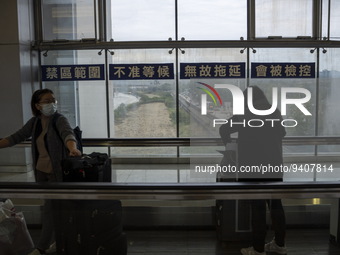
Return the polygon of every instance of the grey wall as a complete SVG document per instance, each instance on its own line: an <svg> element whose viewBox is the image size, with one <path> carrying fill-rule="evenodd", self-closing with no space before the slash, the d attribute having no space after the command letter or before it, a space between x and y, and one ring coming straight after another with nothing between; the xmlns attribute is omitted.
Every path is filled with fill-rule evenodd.
<svg viewBox="0 0 340 255"><path fill-rule="evenodd" d="M19 128L31 117L30 104L30 99L32 92L39 87L37 79L38 69L38 52L31 52L31 45L34 40L33 13L33 0L2 0L0 11L0 107L1 111L0 126L0 137L4 137L11 134ZM17 148L9 148L0 151L0 171L4 171L5 166L25 166L30 163L29 149Z"/></svg>

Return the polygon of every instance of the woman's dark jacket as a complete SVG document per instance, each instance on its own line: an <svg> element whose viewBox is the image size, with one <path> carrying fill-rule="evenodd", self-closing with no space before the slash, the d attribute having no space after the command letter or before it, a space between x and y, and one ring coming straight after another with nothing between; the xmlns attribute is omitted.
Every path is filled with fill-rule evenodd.
<svg viewBox="0 0 340 255"><path fill-rule="evenodd" d="M54 173L57 181L62 181L62 177L61 160L67 156L66 142L69 140L73 140L76 141L73 131L66 117L58 113L56 113L50 117L50 119L47 133L45 137L45 142L46 148L50 156ZM32 146L33 168L36 174L36 165L38 157L39 157L38 152L36 145L36 140L39 136L42 131L41 118L39 117L31 117L22 128L10 136L5 138L10 142L11 146L22 142L32 137Z"/></svg>

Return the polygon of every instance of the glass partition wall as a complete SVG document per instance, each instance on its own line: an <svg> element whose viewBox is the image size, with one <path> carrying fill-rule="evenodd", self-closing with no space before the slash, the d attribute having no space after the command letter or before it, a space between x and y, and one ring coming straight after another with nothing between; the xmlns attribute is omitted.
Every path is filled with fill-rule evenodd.
<svg viewBox="0 0 340 255"><path fill-rule="evenodd" d="M59 183L68 189L59 197L53 195L53 184L37 192L33 171L23 174L0 174L0 178L9 197L13 196L17 211L24 211L28 226L41 224L42 198L86 200L95 197L112 202L112 196L122 202L124 215L122 223L126 234L129 254L237 254L246 245L250 232L249 204L243 203L252 198L263 199L257 192L265 194L265 198L282 198L286 216L287 234L286 243L290 253L307 254L338 254L340 249L329 242L338 230L339 193L328 184L314 181L339 181L339 162L321 162L321 156L339 156L340 147L337 143L317 145L314 141L323 137L332 137L340 141L339 92L338 84L340 71L337 16L340 5L334 0L213 0L41 0L35 1L37 38L32 48L40 53L40 83L42 88L50 88L55 92L60 112L67 116L73 126L81 126L84 139L120 140L120 146L85 147L85 153L96 151L108 152L113 160L112 183L82 184ZM285 111L287 142L283 149L287 167L292 167L292 172L285 175L282 184L286 186L281 197L274 195L278 188L264 189L265 183L258 183L245 193L245 183L221 183L215 174L194 175L187 158L194 157L198 162L207 158L220 162L222 157L216 150L223 150L216 124L229 118L235 109L234 95L218 84L230 86L236 91L242 92L249 86L260 86L273 105L275 96L279 99L278 108ZM236 234L221 237L221 215L230 227L234 225ZM325 185L325 193L308 193L308 185ZM192 146L171 145L171 141L182 141L189 138ZM290 181L303 183L295 195ZM281 104L283 96L301 104ZM268 222L267 242L272 238L273 226ZM40 232L38 228L30 230L36 243ZM234 193L228 193L232 185L241 185ZM6 182L22 182L11 187ZM14 190L23 189L21 198ZM157 145L158 138L166 146ZM13 194L8 193L8 187L13 188ZM174 189L163 189L167 184ZM38 196L32 197L31 188ZM159 196L158 188L165 193ZM148 198L142 196L150 191ZM149 143L153 138L157 142Z"/></svg>
<svg viewBox="0 0 340 255"><path fill-rule="evenodd" d="M270 99L273 88L303 88L310 92L312 98L304 105L312 115L306 116L293 105L288 106L286 117L298 121L297 126L287 128L287 137L338 136L339 124L337 114L337 73L339 68L336 28L338 3L334 1L305 0L301 1L269 0L214 1L214 5L206 1L167 0L161 2L153 0L133 1L113 1L41 0L41 22L35 26L43 32L35 47L41 51L41 65L104 65L104 76L102 80L42 81L42 87L55 89L60 103L60 111L71 119L73 125L80 125L84 133L84 138L189 138L193 136L190 123L191 114L184 104L198 96L187 88L196 81L211 84L232 84L243 90L248 86L257 85L264 90ZM289 65L312 63L314 69L311 77L294 76L252 77L252 64L265 63L272 66L279 63ZM172 147L140 149L135 147L111 148L112 157L186 157L195 151L185 147ZM327 146L305 145L301 146L286 146L285 155L312 155L339 154L338 145ZM242 63L242 76L231 78L231 64ZM198 121L194 127L206 129L205 123ZM217 63L219 68L228 67L227 76L217 69ZM232 109L232 100L221 107ZM164 72L164 67L172 69L169 77ZM197 68L194 75L185 68ZM214 102L208 97L209 106ZM220 138L216 132L213 138Z"/></svg>

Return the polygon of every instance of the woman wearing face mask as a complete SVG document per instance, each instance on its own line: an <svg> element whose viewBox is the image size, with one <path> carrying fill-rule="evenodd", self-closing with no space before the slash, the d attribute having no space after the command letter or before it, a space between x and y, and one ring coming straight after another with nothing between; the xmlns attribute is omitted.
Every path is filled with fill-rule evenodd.
<svg viewBox="0 0 340 255"><path fill-rule="evenodd" d="M49 182L62 181L61 160L68 156L81 156L81 152L77 148L76 140L72 129L67 119L62 115L57 112L57 102L52 91L48 89L42 89L34 92L31 99L31 109L34 116L19 130L13 134L5 138L0 140L0 148L9 147L22 142L29 138L32 138L32 148L33 166L35 177L37 182ZM46 200L44 207L41 237L36 249L30 254L34 255L45 254L54 240L54 233L53 218L50 200Z"/></svg>

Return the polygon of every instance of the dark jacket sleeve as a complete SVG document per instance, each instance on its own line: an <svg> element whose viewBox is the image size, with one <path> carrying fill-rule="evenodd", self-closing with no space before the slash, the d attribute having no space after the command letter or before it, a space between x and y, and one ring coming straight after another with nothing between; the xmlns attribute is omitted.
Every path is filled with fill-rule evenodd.
<svg viewBox="0 0 340 255"><path fill-rule="evenodd" d="M58 133L65 145L66 146L67 141L72 140L76 141L73 130L69 123L69 122L66 117L60 114L56 121L56 128Z"/></svg>
<svg viewBox="0 0 340 255"><path fill-rule="evenodd" d="M33 129L36 119L36 117L32 117L29 121L27 121L25 125L20 129L13 134L5 138L9 141L11 147L12 146L13 146L24 141L28 139L32 136Z"/></svg>

